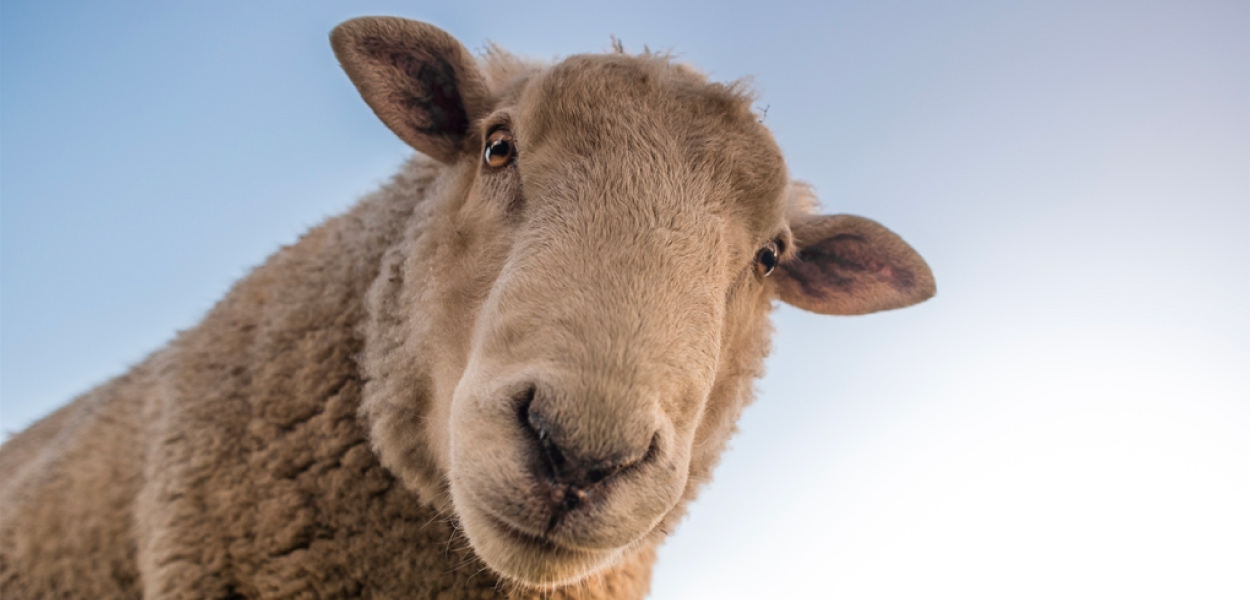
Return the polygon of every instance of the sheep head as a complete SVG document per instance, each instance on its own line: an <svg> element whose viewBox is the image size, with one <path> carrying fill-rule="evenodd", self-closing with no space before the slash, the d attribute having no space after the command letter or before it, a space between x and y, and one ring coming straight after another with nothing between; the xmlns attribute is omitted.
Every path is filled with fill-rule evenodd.
<svg viewBox="0 0 1250 600"><path fill-rule="evenodd" d="M402 140L443 164L402 246L392 250L372 293L364 367L370 378L362 410L383 463L421 496L455 514L476 553L496 572L525 586L548 587L578 580L664 538L717 460L761 369L769 335L768 314L774 298L823 314L857 314L911 305L934 294L934 280L923 259L895 234L864 218L813 214L814 201L805 187L790 181L781 153L739 86L711 83L694 70L657 55L576 55L550 66L527 65L498 52L481 64L449 34L427 24L392 18L361 18L340 25L331 36L336 55L371 109Z"/></svg>

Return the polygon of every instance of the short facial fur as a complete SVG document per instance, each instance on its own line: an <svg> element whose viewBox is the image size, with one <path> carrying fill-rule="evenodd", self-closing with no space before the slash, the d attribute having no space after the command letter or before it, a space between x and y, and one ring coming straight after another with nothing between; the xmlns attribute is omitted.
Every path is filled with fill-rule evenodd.
<svg viewBox="0 0 1250 600"><path fill-rule="evenodd" d="M363 410L382 461L409 485L456 514L476 552L498 573L527 585L550 586L576 581L664 538L711 471L762 369L769 330L767 315L775 297L818 312L852 314L905 306L933 295L933 278L919 256L885 228L857 217L811 215L809 191L789 180L779 148L751 109L751 98L739 86L710 83L699 73L659 55L576 55L550 67L530 66L497 52L480 67L457 42L433 26L395 19L360 19L340 25L333 37L336 53L372 108L402 139L448 164L443 193L427 207L430 217L386 257L387 266L372 290L364 367L368 379ZM507 138L509 159L498 167L485 154L493 136Z"/></svg>

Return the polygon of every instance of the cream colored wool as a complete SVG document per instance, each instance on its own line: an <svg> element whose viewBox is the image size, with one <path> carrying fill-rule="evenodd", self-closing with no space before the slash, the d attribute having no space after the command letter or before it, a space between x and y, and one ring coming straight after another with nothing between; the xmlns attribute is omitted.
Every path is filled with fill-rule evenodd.
<svg viewBox="0 0 1250 600"><path fill-rule="evenodd" d="M816 215L810 190L789 180L782 156L739 85L720 85L662 55L577 55L553 65L528 64L494 48L480 63L447 34L425 23L370 17L342 24L331 37L337 56L369 105L396 134L420 151L389 184L281 250L239 282L201 322L126 374L93 390L9 440L0 450L0 595L7 599L66 598L639 598L647 593L655 552L713 469L763 367L773 299L828 314L856 314L911 305L934 294L933 278L922 258L890 231L860 217ZM486 148L500 138L508 141L487 161Z"/></svg>

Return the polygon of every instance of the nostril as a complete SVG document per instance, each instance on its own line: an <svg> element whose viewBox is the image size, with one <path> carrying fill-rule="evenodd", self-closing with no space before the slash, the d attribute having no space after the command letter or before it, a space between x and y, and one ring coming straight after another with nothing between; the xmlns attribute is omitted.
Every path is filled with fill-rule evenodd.
<svg viewBox="0 0 1250 600"><path fill-rule="evenodd" d="M518 417L524 431L528 433L531 440L537 445L543 459L539 462L542 467L543 475L553 479L559 478L562 468L565 464L565 457L553 439L551 427L543 417L532 407L536 390L531 386L518 396Z"/></svg>
<svg viewBox="0 0 1250 600"><path fill-rule="evenodd" d="M609 476L613 472L603 468L592 468L587 471L586 476L587 481L591 484L594 484L598 483Z"/></svg>
<svg viewBox="0 0 1250 600"><path fill-rule="evenodd" d="M613 459L602 460L587 464L583 471L583 479L589 485L594 485L634 466L648 461L655 455L658 450L659 433L655 433L652 438L645 452L626 456L620 456Z"/></svg>

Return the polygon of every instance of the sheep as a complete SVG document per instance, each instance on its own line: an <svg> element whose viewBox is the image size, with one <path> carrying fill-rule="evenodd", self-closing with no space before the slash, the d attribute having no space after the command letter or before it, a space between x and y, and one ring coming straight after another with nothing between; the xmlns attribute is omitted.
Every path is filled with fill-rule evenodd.
<svg viewBox="0 0 1250 600"><path fill-rule="evenodd" d="M779 148L752 109L752 97L742 84L720 84L662 54L574 55L551 65L526 62L495 48L478 60L449 34L427 23L375 17L345 21L330 34L333 51L367 104L390 130L418 152L388 184L280 250L241 280L201 321L120 377L96 387L0 446L0 593L6 598L492 598L639 598L647 594L655 552L710 475L763 369L774 299L822 314L850 315L909 306L935 294L934 278L924 260L894 233L860 216L817 214L811 189L790 179Z"/></svg>

